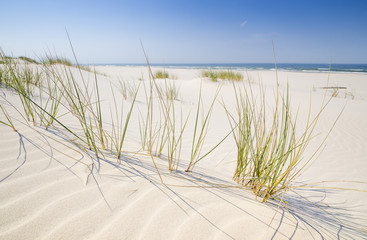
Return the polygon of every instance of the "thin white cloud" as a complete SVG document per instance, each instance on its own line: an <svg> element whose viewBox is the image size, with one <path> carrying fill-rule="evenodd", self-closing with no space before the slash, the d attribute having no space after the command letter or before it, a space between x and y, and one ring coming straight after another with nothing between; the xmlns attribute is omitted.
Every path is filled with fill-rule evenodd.
<svg viewBox="0 0 367 240"><path fill-rule="evenodd" d="M243 27L247 24L247 20L246 20L242 22L240 26Z"/></svg>

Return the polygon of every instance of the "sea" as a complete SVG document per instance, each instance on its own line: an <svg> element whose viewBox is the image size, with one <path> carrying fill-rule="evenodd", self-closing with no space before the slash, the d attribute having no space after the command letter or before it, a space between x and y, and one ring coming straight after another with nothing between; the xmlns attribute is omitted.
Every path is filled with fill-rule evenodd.
<svg viewBox="0 0 367 240"><path fill-rule="evenodd" d="M275 63L230 63L220 64L216 63L184 64L172 64L152 63L151 66L155 66L169 68L176 68L199 69L220 69L243 70L276 70L274 69L290 71L315 72L326 72L330 71L335 72L344 72L363 73L367 74L367 64L312 64L278 63L275 67ZM146 64L97 64L100 65L127 66L146 66Z"/></svg>

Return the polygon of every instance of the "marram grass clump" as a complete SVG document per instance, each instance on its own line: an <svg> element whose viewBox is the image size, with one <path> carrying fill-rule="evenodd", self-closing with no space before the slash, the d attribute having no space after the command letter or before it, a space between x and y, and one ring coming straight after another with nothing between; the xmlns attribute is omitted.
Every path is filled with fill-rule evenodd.
<svg viewBox="0 0 367 240"><path fill-rule="evenodd" d="M236 73L232 71L228 70L229 71L217 71L210 70L206 71L203 71L202 73L202 77L210 78L212 81L217 82L220 78L220 80L239 81L243 80L243 75L240 73Z"/></svg>
<svg viewBox="0 0 367 240"><path fill-rule="evenodd" d="M320 110L313 120L309 111L305 127L300 129L297 124L297 113L295 116L292 112L288 87L285 93L281 93L277 87L275 97L275 109L271 110L267 109L269 105L266 100L264 89L260 86L259 96L256 97L250 85L246 88L245 85L238 87L233 84L236 101L236 110L235 114L230 113L227 106L224 105L233 133L237 149L237 164L233 178L236 182L248 187L253 191L256 196L261 198L263 203L271 198L280 199L289 190L296 188L294 183L297 178L310 164L320 153L323 148L327 135L317 148L313 150L311 157L305 158L303 154L311 141L315 136L314 131L321 113L325 108L328 102L324 101Z"/></svg>
<svg viewBox="0 0 367 240"><path fill-rule="evenodd" d="M155 78L158 79L165 79L169 78L169 74L167 72L163 71L157 71L154 75Z"/></svg>
<svg viewBox="0 0 367 240"><path fill-rule="evenodd" d="M67 58L55 57L45 57L47 58L43 60L42 63L52 65L57 64L61 64L67 66L73 66L73 65L70 60L66 59Z"/></svg>
<svg viewBox="0 0 367 240"><path fill-rule="evenodd" d="M0 80L1 86L14 90L19 97L23 107L24 112L17 110L23 117L26 122L31 121L34 126L45 126L46 130L55 123L59 127L63 128L66 132L70 133L70 141L78 145L85 150L93 150L98 158L108 150L120 157L127 127L139 87L136 88L134 98L124 124L122 122L122 110L121 117L117 123L112 122L112 133L107 131L103 123L98 81L96 72L94 72L95 84L94 90L89 88L82 74L79 82L68 66L77 67L81 72L82 68L78 65L73 66L70 61L65 61L61 58L57 57L47 57L43 64L31 69L27 64L23 64L16 61L16 59L7 57L0 50L0 60L4 62L0 68ZM4 105L0 103L0 114L4 115L6 119L1 119L0 123L10 127L16 132L13 122ZM72 118L78 120L80 127L78 131L69 127L65 121L61 122L60 117L68 114L68 122ZM63 115L58 114L60 106L68 112ZM4 100L11 106L14 107L4 96L0 96ZM120 110L116 108L116 115L119 115ZM62 64L61 68L55 66L54 64Z"/></svg>
<svg viewBox="0 0 367 240"><path fill-rule="evenodd" d="M20 59L26 62L35 64L39 64L39 62L31 58L23 56L21 56L17 58Z"/></svg>

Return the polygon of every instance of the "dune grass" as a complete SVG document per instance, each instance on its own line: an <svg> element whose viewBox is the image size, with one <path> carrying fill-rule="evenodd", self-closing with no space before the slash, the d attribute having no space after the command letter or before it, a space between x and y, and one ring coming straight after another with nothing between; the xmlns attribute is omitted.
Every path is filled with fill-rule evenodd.
<svg viewBox="0 0 367 240"><path fill-rule="evenodd" d="M293 116L288 87L285 93L280 93L277 86L275 97L275 109L269 113L266 106L268 106L263 88L261 86L257 98L250 85L246 88L244 84L240 87L233 85L236 99L236 114L232 115L224 104L233 133L237 148L237 163L233 179L237 182L252 189L255 195L261 198L265 203L268 199L283 195L286 192L294 187L293 184L295 180L319 154L325 142L327 136L309 158L305 159L303 155L310 142L315 135L314 131L320 116L328 102L324 102L319 112L314 119L311 119L311 109L309 109L308 118L305 127L301 129L297 128L297 114ZM267 119L271 119L270 123Z"/></svg>
<svg viewBox="0 0 367 240"><path fill-rule="evenodd" d="M44 82L42 76L44 70L37 68L30 68L27 60L27 64L18 64L15 58L8 58L4 57L5 55L1 52L0 54L2 58L3 62L3 66L0 72L1 77L5 86L8 87L16 92L20 99L23 107L24 113L28 121L32 121L35 126L38 120L40 125L45 124L46 128L47 128L52 124L53 120L51 119L46 120L47 116L45 115L43 111L39 111L38 107L34 103L35 101L39 101L38 105L42 105L42 93L47 92L47 96L46 109L49 102L52 102L50 111L54 111L52 115L55 115L57 111L58 105L56 102L61 99L55 100L54 96L43 89ZM51 86L48 81L49 92L51 92ZM34 96L37 94L37 88L39 96Z"/></svg>
<svg viewBox="0 0 367 240"><path fill-rule="evenodd" d="M167 98L171 100L178 100L179 98L179 89L176 85L176 82L174 81L165 81L164 87L159 90L164 93L162 94Z"/></svg>
<svg viewBox="0 0 367 240"><path fill-rule="evenodd" d="M125 100L132 99L134 99L136 93L138 88L140 88L136 86L136 85L129 82L123 80L119 80L119 84L118 89L119 91L122 95ZM139 85L140 87L140 82Z"/></svg>
<svg viewBox="0 0 367 240"><path fill-rule="evenodd" d="M42 63L45 64L52 65L59 64L67 66L73 66L72 62L69 60L65 58L57 57L53 57L49 55L45 57L46 58L42 60Z"/></svg>
<svg viewBox="0 0 367 240"><path fill-rule="evenodd" d="M47 115L77 137L78 137L75 133L68 128L59 121L46 109L39 104L34 96L34 89L36 88L35 84L38 83L39 90L41 89L40 80L41 74L36 70L35 72L27 68L27 65L23 66L20 66L14 61L10 58L1 58L4 62L1 71L4 78L5 86L16 92L19 97L22 104L25 116L21 116L27 121L32 121L34 126L36 123L36 118L38 115L39 119L44 119L41 117ZM21 114L22 114L18 109L14 109ZM11 106L15 108L15 106L11 104ZM40 94L39 98L43 97ZM1 51L1 57L3 54ZM32 80L36 79L36 81ZM54 109L58 107L54 107Z"/></svg>
<svg viewBox="0 0 367 240"><path fill-rule="evenodd" d="M107 134L103 122L103 117L97 76L94 72L95 83L94 90L90 91L90 87L85 81L81 72L81 81L78 82L69 67L72 67L71 62L58 57L48 57L44 64L31 68L23 64L17 64L12 58L8 58L1 52L1 59L4 63L0 70L0 77L1 83L15 91L19 97L21 101L26 119L36 125L44 126L46 130L55 122L72 135L71 141L84 148L93 150L98 158L107 147ZM58 113L60 106L67 110L66 114L71 114L79 123L82 134L77 130L73 130L58 119ZM124 126L120 125L115 125L113 131L120 131L123 126L123 133L115 152L118 158L121 156L122 146L132 109L135 102L135 97L132 106L127 118ZM0 122L15 129L5 108L1 104L1 110L6 117L7 121ZM120 137L120 135L110 134L110 136ZM61 68L53 65L62 64ZM69 116L68 121L72 120ZM83 70L79 67L79 71ZM118 141L113 139L110 141Z"/></svg>
<svg viewBox="0 0 367 240"><path fill-rule="evenodd" d="M23 56L19 56L18 59L20 59L29 63L38 64L40 63L34 59L27 57Z"/></svg>
<svg viewBox="0 0 367 240"><path fill-rule="evenodd" d="M61 99L64 93L65 89L59 89L57 83L56 83L51 79L53 78L46 78L45 82L47 82L46 88L39 86L39 104L42 108L46 110L46 111L40 111L38 115L40 120L40 125L44 125L46 129L47 130L54 122L54 118L56 120L59 109L60 103L62 99ZM46 100L44 103L43 100L43 95L45 95ZM49 114L46 114L47 111Z"/></svg>
<svg viewBox="0 0 367 240"><path fill-rule="evenodd" d="M147 151L147 153L151 153L152 149L152 126L153 98L153 92L152 83L153 82L149 81L149 86L148 92L144 81L143 84L144 89L145 97L146 108L147 110L144 118L140 111L139 120L139 127L140 139L142 147L142 149Z"/></svg>
<svg viewBox="0 0 367 240"><path fill-rule="evenodd" d="M274 97L275 106L273 111L268 111L269 106L263 86L260 82L259 87L259 92L256 96L250 83L246 86L244 82L240 86L233 84L234 91L236 102L236 114L232 115L225 104L223 103L233 134L237 149L237 161L235 172L233 178L236 182L249 187L257 197L261 198L263 203L272 198L282 201L284 194L288 191L295 188L294 182L300 175L319 155L322 151L326 140L335 123L318 147L312 150L311 155L305 158L304 153L312 139L315 137L315 128L322 113L331 99L326 102L326 91L319 111L313 119L311 117L311 103L308 112L306 124L301 130L297 124L298 110L296 114L292 112L288 84L285 93L280 93L278 78L278 73L276 70L276 87ZM276 61L274 45L273 50L276 69Z"/></svg>
<svg viewBox="0 0 367 240"><path fill-rule="evenodd" d="M19 84L29 93L27 94L32 94L35 87L41 85L42 85L41 78L41 73L38 69L34 70L30 68L27 64L23 65L24 64L19 64L15 61L16 59L8 57L2 52L0 50L0 58L2 62L2 67L0 75L0 82L4 84L8 87L15 88Z"/></svg>
<svg viewBox="0 0 367 240"><path fill-rule="evenodd" d="M8 61L12 60L14 58L9 56L8 56L4 54L3 50L0 48L0 64L4 64Z"/></svg>
<svg viewBox="0 0 367 240"><path fill-rule="evenodd" d="M117 159L120 159L122 153L122 149L123 145L126 135L128 126L131 116L135 104L136 98L140 87L140 83L139 85L135 91L131 105L126 117L125 122L125 124L122 124L123 116L123 112L121 109L120 116L119 118L119 112L118 110L116 98L113 90L111 85L111 91L113 96L114 102L115 114L115 118L112 116L111 117L112 121L112 130L110 134L107 134L110 136L111 142L111 151L115 151L116 153ZM122 101L121 106L122 107L123 106L123 102ZM126 100L124 95L123 98ZM112 115L112 112L111 110L111 115Z"/></svg>
<svg viewBox="0 0 367 240"><path fill-rule="evenodd" d="M69 110L78 120L83 133L83 139L87 144L89 149L93 149L98 159L100 150L98 146L98 142L103 150L105 149L104 140L103 127L101 123L102 121L100 111L100 98L98 88L97 79L95 79L95 89L94 94L95 98L93 100L92 96L93 94L88 85L85 81L82 74L80 73L82 81L81 85L77 82L75 77L70 70L67 70L65 65L65 69L64 72L66 73L64 78L67 83L59 82L65 90L64 99L68 102Z"/></svg>
<svg viewBox="0 0 367 240"><path fill-rule="evenodd" d="M1 75L2 81L6 87L10 87L12 89L17 92L20 99L26 116L28 120L33 122L33 125L36 125L36 110L33 104L31 103L30 98L33 97L35 86L41 84L40 75L39 71L35 73L26 66L19 66L12 58L8 58L4 57L3 53L0 53L3 62L3 66Z"/></svg>
<svg viewBox="0 0 367 240"><path fill-rule="evenodd" d="M173 142L175 137L173 136L176 129L176 121L175 100L177 99L178 91L175 86L175 83L165 79L163 85L157 84L155 77L151 76L151 83L148 85L151 87L150 92L154 93L157 97L158 103L159 114L157 114L155 118L159 118L159 122L154 126L154 131L150 130L152 133L152 137L149 141L152 145L154 152L153 154L160 157L167 143L169 144ZM169 159L172 159L172 155L169 150L167 154ZM150 112L147 114L152 116L151 121L155 120ZM171 163L169 169L171 170ZM171 148L172 146L175 144L171 144ZM170 148L169 146L166 147ZM153 105L150 106L153 107Z"/></svg>
<svg viewBox="0 0 367 240"><path fill-rule="evenodd" d="M122 111L116 107L116 97L112 89L115 108L115 114L111 110L112 124L111 132L107 131L104 126L98 80L95 72L95 84L92 91L90 86L85 80L80 71L81 80L76 81L76 77L69 67L73 66L70 61L57 57L48 56L43 64L30 69L24 64L19 65L10 58L1 57L5 63L0 72L0 81L7 86L16 91L22 103L25 115L35 125L45 126L46 130L55 122L74 136L70 140L83 148L92 150L98 158L103 155L102 151L108 148L120 159L123 145L126 135L128 126L139 88L131 87L121 84L123 99L127 100L133 93L133 99L124 124L122 124L123 116ZM161 113L161 126L153 128L152 121L146 123L150 126L149 133L149 151L155 145L157 152L161 154L166 145L170 171L177 165L182 141L182 134L188 119L184 122L181 114L181 124L179 128L176 122L175 100L178 92L174 85L166 82L164 89L159 89L153 77L150 84L151 97L148 106L150 110L153 105L153 94L157 94L160 104L159 108ZM58 119L58 113L60 106L67 110L66 114L74 117L79 123L81 130L73 130ZM10 117L5 108L1 104L1 109L7 120L0 122L15 129ZM148 119L152 119L152 112L148 111ZM62 65L55 67L56 63ZM176 131L181 132L178 136ZM41 84L41 77L44 78Z"/></svg>
<svg viewBox="0 0 367 240"><path fill-rule="evenodd" d="M170 171L178 168L181 153L182 141L182 137L186 127L189 118L188 114L184 122L181 108L180 116L179 118L175 106L175 98L172 94L173 85L169 82L165 81L165 89L163 93L160 88L156 90L159 91L159 99L161 104L161 108L164 116L164 124L162 136L161 141L160 151L162 151L165 142L167 145L167 151L168 167ZM181 119L179 126L176 119Z"/></svg>
<svg viewBox="0 0 367 240"><path fill-rule="evenodd" d="M202 77L210 78L212 81L216 82L219 80L239 81L242 81L243 79L243 75L240 73L236 73L230 70L226 71L218 71L210 70L206 70L202 72Z"/></svg>
<svg viewBox="0 0 367 240"><path fill-rule="evenodd" d="M157 71L156 73L155 71L154 78L157 79L165 79L169 78L169 74L165 71Z"/></svg>
<svg viewBox="0 0 367 240"><path fill-rule="evenodd" d="M56 56L50 55L52 54L47 54L41 61L42 64L47 65L57 65L57 64L71 67L75 67L81 70L87 71L88 72L97 73L96 71L89 66L85 65L80 65L79 63L75 64L72 63L72 61L66 58ZM99 75L103 75L104 74L98 73Z"/></svg>
<svg viewBox="0 0 367 240"><path fill-rule="evenodd" d="M200 154L205 141L208 130L210 120L213 107L219 93L220 88L218 88L216 93L213 99L207 112L206 113L202 112L203 118L201 124L199 122L200 115L200 111L203 109L202 102L203 102L201 93L202 91L202 85L200 85L200 89L198 101L197 106L195 121L195 125L192 140L191 152L190 161L188 166L186 170L186 172L191 172L195 166L199 161L203 159L203 158ZM207 155L205 153L204 157Z"/></svg>
<svg viewBox="0 0 367 240"><path fill-rule="evenodd" d="M154 76L148 63L148 68L150 72L149 94L146 96L147 104L147 114L145 118L141 120L143 124L140 124L140 132L143 148L147 145L147 152L152 155L162 157L162 153L166 148L166 156L168 164L168 169L171 171L176 169L177 170L180 158L182 143L182 138L189 116L184 117L181 109L180 118L175 108L175 100L177 97L178 91L173 83L172 83L166 79L163 86L158 85L154 74ZM153 119L153 94L157 94L159 106L159 115ZM153 126L153 120L158 117L160 122L155 126ZM176 120L176 118L181 119L179 125ZM144 91L147 95L147 90Z"/></svg>
<svg viewBox="0 0 367 240"><path fill-rule="evenodd" d="M166 157L168 164L168 168L170 171L177 170L179 163L181 154L182 142L182 138L190 115L184 116L182 110L178 113L175 106L175 101L177 98L178 90L175 85L175 82L168 80L168 73L159 71L154 74L150 66L148 58L142 44L142 47L146 60L149 73L149 89L144 86L147 108L145 119L142 115L139 121L139 129L142 146L143 149L147 148L147 153L152 156L163 157L162 154L165 148L166 150ZM153 112L154 106L153 95L157 95L159 113L157 117L153 118ZM165 78L164 86L159 85L156 81L157 78ZM153 126L153 122L159 117L159 121L157 125ZM180 124L179 122L175 119L180 119Z"/></svg>
<svg viewBox="0 0 367 240"><path fill-rule="evenodd" d="M9 114L6 109L5 109L1 103L0 104L0 108L4 115L7 121L4 121L0 120L0 123L10 127L11 128L16 132L17 132L17 131Z"/></svg>
<svg viewBox="0 0 367 240"><path fill-rule="evenodd" d="M231 128L237 148L236 167L233 177L235 181L252 189L255 195L265 202L280 195L293 188L294 181L319 153L324 143L323 141L309 159L304 159L303 154L314 136L314 131L319 118L328 101L324 102L317 116L312 120L309 112L306 126L300 130L297 126L297 116L292 111L288 88L284 93L280 93L278 83L276 89L274 110L269 112L264 90L261 86L257 96L250 85L233 83L234 94L236 101L236 114L231 113L228 107L223 103ZM67 63L61 69L49 64L40 65L42 71L21 67L1 53L3 65L0 69L0 83L13 89L19 96L27 119L35 125L38 117L41 125L47 128L56 122L60 126L73 135L72 141L81 146L94 151L98 158L103 151L108 149L120 159L129 124L136 100L140 84L135 90L121 83L121 107L125 99L132 98L129 110L125 119L122 111L118 108L115 94L111 86L114 103L114 114L111 109L112 126L111 131L107 131L104 123L97 74L94 74L94 86L92 91L80 72L81 81L77 81ZM152 155L160 157L164 152L167 160L169 170L177 170L181 156L182 138L189 119L189 114L184 116L182 111L177 110L177 100L178 91L174 82L166 79L163 86L159 86L156 81L156 74L153 74L148 62L150 74L149 86L147 88L143 83L146 101L146 114L139 119L139 128L142 148ZM206 113L203 109L203 102L200 85L200 91L195 113L194 130L192 135L190 160L186 171L191 172L197 163L218 147L223 140L205 154L201 154L205 141L211 116L219 91L215 95ZM73 130L61 121L58 116L58 112L60 105L67 109L69 114L78 120L81 132ZM11 118L4 106L0 104L0 108L6 119L0 122L16 131ZM35 89L38 89L39 101L35 100ZM218 73L216 77L223 80L227 75L222 75ZM153 106L155 94L159 105ZM160 111L154 111L156 106ZM43 95L47 100L43 102Z"/></svg>

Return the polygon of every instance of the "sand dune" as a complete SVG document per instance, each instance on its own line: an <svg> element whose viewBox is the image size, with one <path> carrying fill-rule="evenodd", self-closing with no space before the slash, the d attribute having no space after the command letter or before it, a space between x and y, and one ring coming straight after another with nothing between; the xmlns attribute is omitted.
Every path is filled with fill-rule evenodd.
<svg viewBox="0 0 367 240"><path fill-rule="evenodd" d="M232 181L236 152L233 139L229 138L218 148L197 164L193 173L186 173L191 147L191 139L194 126L193 119L201 81L203 88L204 108L207 109L219 84L200 77L200 69L167 69L174 76L179 92L179 100L175 102L182 107L183 113L190 113L190 122L184 135L181 161L177 171L170 172L165 159L154 157L154 161L141 150L139 134L139 111L144 112L145 96L141 86L129 128L123 155L119 161L107 152L98 160L92 151L85 151L78 146L67 140L67 134L55 126L46 131L43 127L26 124L17 111L2 100L13 120L18 132L4 125L0 125L0 239L291 239L366 239L367 209L365 202L366 192L331 189L302 189L297 192L306 198L291 193L283 197L288 206L282 208L275 199L265 203L256 200L252 192ZM342 92L332 100L319 122L318 129L322 136L327 133L344 106L344 111L329 136L325 150L297 182L308 182L342 180L364 182L325 183L326 186L366 189L367 153L367 74L331 73L329 86L346 86L353 97ZM316 109L320 105L328 77L327 73L279 72L280 86L285 87L289 82L293 106L308 106L310 93L312 93L312 104ZM106 75L98 76L103 105L103 112L106 125L111 122L110 108L111 88L109 82L116 83L120 79L137 86L141 77L147 84L148 72L146 67L126 67L98 66L95 70ZM207 151L222 139L230 130L223 107L218 100L215 105L203 152ZM249 71L248 75L255 80L260 77L267 90L267 96L272 96L275 83L275 71ZM232 83L224 82L218 99L228 102L228 106L233 107ZM11 90L1 89L1 93L18 108L22 109L19 99ZM300 110L299 116L301 123L305 118L307 111ZM85 79L93 82L93 74L84 72ZM71 127L77 124L62 117ZM130 99L122 111L127 112ZM259 83L253 83L255 90ZM153 68L154 72L162 68Z"/></svg>

